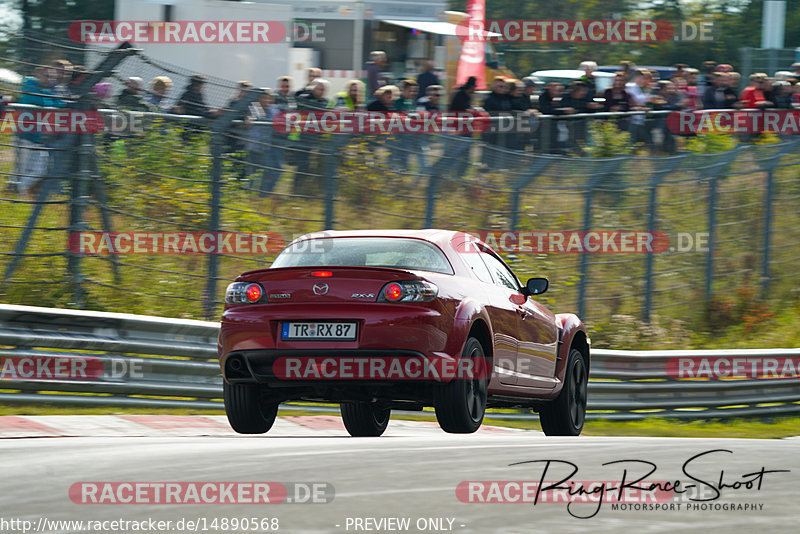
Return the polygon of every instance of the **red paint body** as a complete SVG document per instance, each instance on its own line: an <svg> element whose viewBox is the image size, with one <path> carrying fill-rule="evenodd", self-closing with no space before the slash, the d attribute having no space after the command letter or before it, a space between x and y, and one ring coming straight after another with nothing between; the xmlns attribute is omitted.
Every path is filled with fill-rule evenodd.
<svg viewBox="0 0 800 534"><path fill-rule="evenodd" d="M266 269L247 272L237 278L238 282L259 282L269 302L228 304L222 316L218 350L224 378L231 383L263 383L268 399L330 401L379 399L403 406L429 406L433 401L437 383L415 381L377 382L317 381L288 382L271 374L271 362L281 356L403 356L458 360L469 336L478 337L491 364L487 406L533 406L557 396L561 390L570 346L580 349L589 364L589 341L583 324L574 314L555 314L520 291L478 279L463 256L478 252L459 252L452 243L456 232L437 230L378 231L329 232L298 238L391 237L420 239L439 247L449 262L454 274L379 267L315 266ZM358 334L355 341L289 341L280 339L280 326L283 321L356 321ZM380 290L391 281L423 280L435 284L439 295L430 302L394 303L377 301ZM311 288L321 282L328 284L328 293L317 296ZM502 261L498 255L478 240L482 252ZM330 277L312 276L312 272L323 270L330 271ZM237 359L241 370L233 372L230 365Z"/></svg>

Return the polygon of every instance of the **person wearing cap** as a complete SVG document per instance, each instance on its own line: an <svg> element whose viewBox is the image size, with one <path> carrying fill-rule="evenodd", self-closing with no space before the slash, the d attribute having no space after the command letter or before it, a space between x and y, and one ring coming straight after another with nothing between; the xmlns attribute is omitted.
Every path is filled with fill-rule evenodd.
<svg viewBox="0 0 800 534"><path fill-rule="evenodd" d="M189 79L189 83L178 100L172 111L177 114L194 115L208 118L212 118L218 116L220 112L211 108L205 103L204 93L206 78L200 74L194 74Z"/></svg>
<svg viewBox="0 0 800 534"><path fill-rule="evenodd" d="M542 82L537 78L533 76L529 76L522 79L523 87L523 97L527 99L530 104L529 109L536 109L536 100L538 100L536 93L535 95L538 86L542 85Z"/></svg>
<svg viewBox="0 0 800 534"><path fill-rule="evenodd" d="M130 77L125 80L125 87L116 98L116 105L119 109L137 111L148 111L152 108L145 101L142 94L143 80L139 77Z"/></svg>

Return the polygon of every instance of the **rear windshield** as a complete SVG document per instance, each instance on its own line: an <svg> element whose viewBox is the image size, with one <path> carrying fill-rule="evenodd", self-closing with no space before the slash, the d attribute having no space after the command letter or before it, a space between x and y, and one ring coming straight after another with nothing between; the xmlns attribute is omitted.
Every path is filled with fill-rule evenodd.
<svg viewBox="0 0 800 534"><path fill-rule="evenodd" d="M453 275L453 269L442 251L434 245L419 239L384 237L339 237L311 239L298 242L288 247L276 258L271 267L339 266L380 267L427 271Z"/></svg>

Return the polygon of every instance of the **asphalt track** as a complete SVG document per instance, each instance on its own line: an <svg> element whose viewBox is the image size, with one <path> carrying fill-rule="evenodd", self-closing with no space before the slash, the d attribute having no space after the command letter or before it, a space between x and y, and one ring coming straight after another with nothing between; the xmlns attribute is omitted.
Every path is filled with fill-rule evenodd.
<svg viewBox="0 0 800 534"><path fill-rule="evenodd" d="M271 432L263 436L239 436L228 430L222 417L109 416L0 418L0 452L3 489L0 499L0 520L25 519L38 526L40 520L172 520L206 518L206 532L245 531L210 527L213 518L279 518L279 533L391 532L527 533L532 532L754 532L754 527L778 532L795 531L800 516L797 500L800 483L800 440L746 440L655 438L547 438L539 432L487 428L473 435L447 435L431 424L393 421L382 438L348 438L339 420L329 417L280 418ZM616 460L647 460L658 469L647 480L692 482L681 468L693 456L716 449L731 451L710 453L687 463L687 473L707 483L671 501L681 509L665 510L612 510L612 503L585 503L568 509L565 503L472 504L458 501L455 488L463 481L539 481L545 463L515 463L549 459L574 462L579 470L572 481L619 481L624 467L642 473L642 463L601 465ZM332 485L336 496L330 503L232 504L75 504L69 497L69 487L80 481L192 482L231 481L279 482L284 484L322 482ZM709 498L721 475L725 484L752 479L761 468L791 471L763 474L760 488L722 489L720 497L705 504L712 509L687 509L688 496ZM375 524L383 518L409 518L408 528L394 523ZM75 532L79 529L52 526L38 532ZM565 464L552 464L548 474L564 473ZM196 530L172 528L142 532L187 532ZM748 505L751 510L730 510L731 505ZM6 524L2 532L23 532ZM90 530L96 533L122 530Z"/></svg>

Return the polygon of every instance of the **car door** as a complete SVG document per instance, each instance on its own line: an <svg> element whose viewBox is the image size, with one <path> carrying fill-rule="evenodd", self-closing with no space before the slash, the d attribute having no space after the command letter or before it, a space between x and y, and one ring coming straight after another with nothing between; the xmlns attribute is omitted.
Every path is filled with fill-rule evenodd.
<svg viewBox="0 0 800 534"><path fill-rule="evenodd" d="M525 298L520 291L521 285L518 279L502 260L490 254L485 254L484 259L492 274L502 281L503 285L509 288L514 287L508 300L515 312L516 328L514 334L517 344L517 351L515 367L516 385L550 389L556 385L555 372L558 333L553 314L542 305L530 298ZM510 302L514 299L517 303Z"/></svg>
<svg viewBox="0 0 800 534"><path fill-rule="evenodd" d="M522 311L520 315L520 331L518 343L517 368L518 376L517 385L549 389L553 388L558 383L555 377L558 342L558 329L555 323L555 314L529 296L521 307Z"/></svg>
<svg viewBox="0 0 800 534"><path fill-rule="evenodd" d="M513 334L515 330L515 312L510 307L511 303L497 292L504 290L495 284L494 279L490 273L488 268L477 251L461 252L461 257L470 268L478 283L482 285L489 300L487 311L492 324L494 349L494 370L497 374L501 384L512 385L516 383L515 373L517 350L517 341Z"/></svg>
<svg viewBox="0 0 800 534"><path fill-rule="evenodd" d="M491 274L493 281L493 286L490 298L495 315L492 319L496 347L503 346L505 350L501 359L499 350L496 350L494 369L500 376L500 383L514 385L518 383L518 353L520 312L518 305L513 302L515 295L519 295L519 287L516 279L503 263L493 256L485 252L477 254L481 258Z"/></svg>

